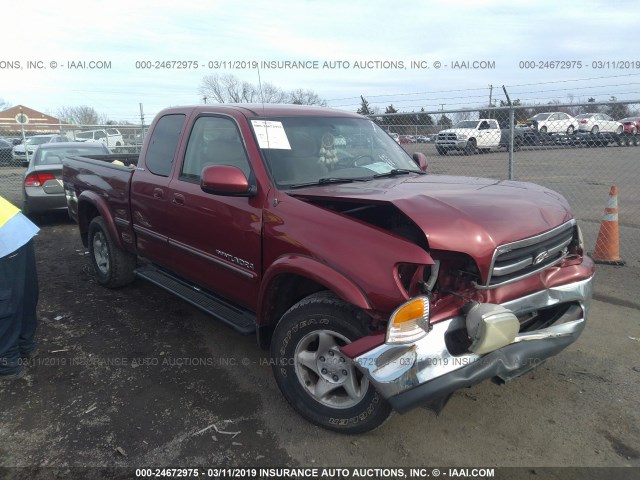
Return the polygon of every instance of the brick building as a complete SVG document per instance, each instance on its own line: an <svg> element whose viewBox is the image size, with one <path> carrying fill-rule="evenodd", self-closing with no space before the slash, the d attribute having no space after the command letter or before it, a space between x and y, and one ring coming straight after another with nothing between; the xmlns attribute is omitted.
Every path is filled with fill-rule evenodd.
<svg viewBox="0 0 640 480"><path fill-rule="evenodd" d="M0 135L13 133L21 131L21 123L24 124L25 133L32 134L59 133L60 129L60 125L66 125L66 123L57 118L22 105L18 105L0 112Z"/></svg>

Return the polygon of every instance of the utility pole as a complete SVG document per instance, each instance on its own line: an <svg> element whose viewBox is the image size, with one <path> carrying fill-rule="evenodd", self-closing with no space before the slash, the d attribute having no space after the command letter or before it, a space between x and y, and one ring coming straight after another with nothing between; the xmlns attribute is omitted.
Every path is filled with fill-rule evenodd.
<svg viewBox="0 0 640 480"><path fill-rule="evenodd" d="M141 103L139 103L140 112L141 126L141 141L144 142L145 136L145 128L144 119L143 104Z"/></svg>
<svg viewBox="0 0 640 480"><path fill-rule="evenodd" d="M204 96L203 97L204 104L207 104L207 98L208 98L206 95Z"/></svg>
<svg viewBox="0 0 640 480"><path fill-rule="evenodd" d="M490 91L489 98L489 108L493 107L492 106L492 93L493 85L491 84L489 84ZM491 118L491 110L489 110L489 118Z"/></svg>

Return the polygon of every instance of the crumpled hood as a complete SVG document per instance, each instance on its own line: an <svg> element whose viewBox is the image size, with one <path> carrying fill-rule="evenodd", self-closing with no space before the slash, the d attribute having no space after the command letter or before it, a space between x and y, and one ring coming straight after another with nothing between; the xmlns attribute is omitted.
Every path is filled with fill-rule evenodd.
<svg viewBox="0 0 640 480"><path fill-rule="evenodd" d="M542 233L569 221L572 217L568 203L561 195L544 187L529 183L454 176L422 175L379 179L364 183L359 182L312 187L287 192L291 195L308 199L352 201L358 203L392 203L423 230L427 237L430 248L463 252L475 258L482 270L486 269L497 246L530 237Z"/></svg>

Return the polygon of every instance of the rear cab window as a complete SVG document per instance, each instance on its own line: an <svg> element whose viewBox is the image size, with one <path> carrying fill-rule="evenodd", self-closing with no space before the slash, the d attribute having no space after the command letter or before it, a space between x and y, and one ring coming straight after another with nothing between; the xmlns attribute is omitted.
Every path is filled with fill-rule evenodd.
<svg viewBox="0 0 640 480"><path fill-rule="evenodd" d="M186 117L184 114L168 114L159 119L151 135L146 154L146 166L149 171L156 175L168 177L171 173L172 167L176 154L177 147L180 139L180 135L184 125Z"/></svg>

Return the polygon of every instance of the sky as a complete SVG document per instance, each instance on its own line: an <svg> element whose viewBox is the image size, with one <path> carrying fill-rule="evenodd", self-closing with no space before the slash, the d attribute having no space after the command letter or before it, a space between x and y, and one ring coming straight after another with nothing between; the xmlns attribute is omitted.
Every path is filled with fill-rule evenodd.
<svg viewBox="0 0 640 480"><path fill-rule="evenodd" d="M23 0L6 7L0 63L0 99L11 105L21 104L55 116L60 107L86 105L115 121L139 121L141 103L147 122L164 107L204 102L199 88L205 75L230 74L254 84L269 82L285 90L312 89L332 107L356 111L361 95L381 111L391 104L400 111L438 111L487 105L490 93L493 100L504 100L503 84L511 98L530 104L610 99L640 99L640 56L635 48L640 18L605 1L560 2L539 0L417 1L218 1L87 1L41 2ZM295 68L287 62L304 62L308 69Z"/></svg>

